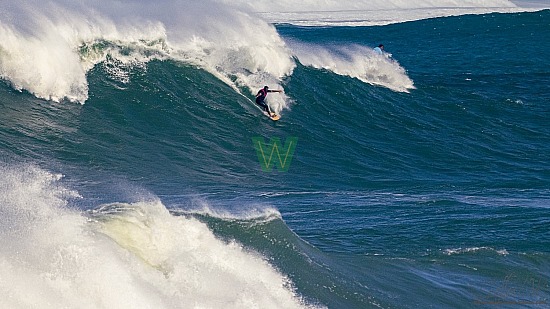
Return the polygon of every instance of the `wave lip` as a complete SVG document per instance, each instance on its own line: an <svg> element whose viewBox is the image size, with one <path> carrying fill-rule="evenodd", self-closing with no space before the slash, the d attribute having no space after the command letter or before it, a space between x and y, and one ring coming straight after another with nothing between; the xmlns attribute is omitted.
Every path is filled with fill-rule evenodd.
<svg viewBox="0 0 550 309"><path fill-rule="evenodd" d="M392 58L390 54L378 55L370 48L358 45L352 46L335 46L327 47L297 42L289 41L287 43L292 49L296 56L303 65L310 66L315 68L328 70L336 74L356 78L365 83L382 86L398 92L409 92L410 89L415 89L414 83L408 76L404 68L400 66L398 62Z"/></svg>
<svg viewBox="0 0 550 309"><path fill-rule="evenodd" d="M280 213L277 209L269 207L265 208L255 208L257 207L236 211L228 211L215 209L205 204L202 207L190 210L174 209L170 211L176 215L196 215L205 216L231 221L252 221L256 223L263 223L283 219Z"/></svg>

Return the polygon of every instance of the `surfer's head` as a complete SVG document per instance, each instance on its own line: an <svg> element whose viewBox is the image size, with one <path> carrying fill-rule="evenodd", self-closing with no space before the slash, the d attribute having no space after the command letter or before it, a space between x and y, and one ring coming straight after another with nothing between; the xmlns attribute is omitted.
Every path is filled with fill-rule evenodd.
<svg viewBox="0 0 550 309"><path fill-rule="evenodd" d="M262 89L267 90L270 88L267 86L268 85L264 86L264 88Z"/></svg>
<svg viewBox="0 0 550 309"><path fill-rule="evenodd" d="M377 46L381 49L384 49L384 45L382 44L381 44Z"/></svg>

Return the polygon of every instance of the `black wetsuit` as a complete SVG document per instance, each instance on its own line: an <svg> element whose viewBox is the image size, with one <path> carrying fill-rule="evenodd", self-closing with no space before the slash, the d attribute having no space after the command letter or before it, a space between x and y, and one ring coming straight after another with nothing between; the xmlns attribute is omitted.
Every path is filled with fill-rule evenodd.
<svg viewBox="0 0 550 309"><path fill-rule="evenodd" d="M269 113L270 111L268 106L264 101L267 95L268 90L262 89L260 89L257 95L255 102L262 107L265 111Z"/></svg>

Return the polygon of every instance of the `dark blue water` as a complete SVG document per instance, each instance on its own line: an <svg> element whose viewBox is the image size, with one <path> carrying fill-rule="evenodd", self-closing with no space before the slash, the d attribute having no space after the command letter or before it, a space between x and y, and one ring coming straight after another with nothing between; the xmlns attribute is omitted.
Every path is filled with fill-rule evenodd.
<svg viewBox="0 0 550 309"><path fill-rule="evenodd" d="M80 198L62 195L64 206L87 213L108 203L132 203L158 200L176 216L204 222L218 238L261 254L275 269L287 276L305 303L336 308L546 307L550 297L550 121L550 11L532 13L480 15L443 18L374 27L303 28L279 24L276 29L285 40L320 46L374 46L381 41L417 87L403 93L299 62L292 75L284 79L284 91L293 101L277 123L265 118L247 99L204 70L182 62L157 60L129 69L129 83L121 83L100 64L88 72L89 98L84 105L68 102L54 103L14 90L5 82L0 88L0 149L6 181L2 185L6 203L20 187L36 201L47 201L60 186L78 192ZM252 141L253 137L299 138L288 172L263 172ZM30 183L45 183L38 174L62 173L64 177L36 197Z"/></svg>

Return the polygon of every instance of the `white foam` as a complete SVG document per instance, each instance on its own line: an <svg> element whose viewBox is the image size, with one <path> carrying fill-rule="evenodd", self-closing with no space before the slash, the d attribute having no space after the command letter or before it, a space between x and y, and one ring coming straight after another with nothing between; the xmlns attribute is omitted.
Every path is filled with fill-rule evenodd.
<svg viewBox="0 0 550 309"><path fill-rule="evenodd" d="M378 55L370 48L358 45L352 46L329 46L331 47L295 42L288 42L296 56L302 64L321 69L329 70L340 75L344 75L356 78L366 83L383 86L395 91L406 92L414 88L413 82L407 75L404 69L400 66L398 62L392 59L390 54Z"/></svg>
<svg viewBox="0 0 550 309"><path fill-rule="evenodd" d="M0 191L0 287L3 296L0 300L0 307L7 308L300 308L307 307L295 293L288 279L276 270L259 254L247 250L235 242L226 243L216 238L206 225L194 219L181 216L172 216L158 200L129 204L107 204L87 215L70 207L70 200L79 196L61 186L57 176L33 167L13 168L1 168Z"/></svg>
<svg viewBox="0 0 550 309"><path fill-rule="evenodd" d="M27 90L38 97L58 101L64 99L83 103L88 99L87 71L110 55L123 63L145 62L151 59L170 58L195 64L211 72L234 87L247 87L253 93L265 84L275 88L284 76L290 75L295 65L289 52L273 26L262 20L213 1L188 1L166 0L153 3L98 1L85 4L62 0L52 2L28 1L0 5L0 76L12 84L14 88ZM280 111L286 104L284 99L273 108Z"/></svg>
<svg viewBox="0 0 550 309"><path fill-rule="evenodd" d="M447 255L455 255L472 253L483 252L494 252L500 255L504 256L509 254L507 250L506 249L502 249L498 250L490 247L469 247L465 248L455 248L447 249L443 250L443 253Z"/></svg>

